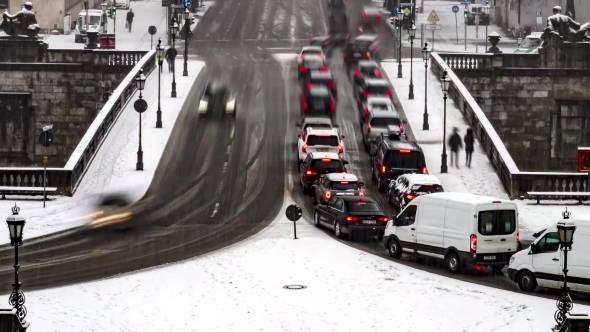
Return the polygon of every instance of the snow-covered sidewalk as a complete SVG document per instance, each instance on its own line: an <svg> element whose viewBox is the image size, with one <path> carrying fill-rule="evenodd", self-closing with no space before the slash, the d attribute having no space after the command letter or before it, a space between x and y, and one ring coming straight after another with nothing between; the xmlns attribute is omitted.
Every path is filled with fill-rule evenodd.
<svg viewBox="0 0 590 332"><path fill-rule="evenodd" d="M155 128L157 105L158 74L156 68L147 78L143 95L149 108L142 116L142 139L144 171L135 171L136 157L139 139L139 114L133 109L134 100L138 98L139 92L135 92L134 99L127 104L99 149L73 197L59 197L47 202L47 207L43 208L42 198L32 198L12 197L0 202L0 213L10 214L10 207L16 203L21 209L21 214L28 219L24 230L25 240L44 235L69 229L88 222L100 195L107 192L124 192L131 200L138 200L145 194L151 182L176 120L196 79L204 65L202 61L188 60L189 77L182 76L183 59L178 57L176 63L177 98L170 98L172 75L168 73L167 65L163 64L164 70L162 75L161 92L162 120L163 128ZM0 227L0 244L8 243L9 239L7 227Z"/></svg>
<svg viewBox="0 0 590 332"><path fill-rule="evenodd" d="M336 241L304 220L298 221L298 240L293 239L293 224L284 218L282 211L275 223L259 234L241 243L193 260L85 284L27 293L29 332L133 331L204 331L294 331L328 332L333 331L496 331L548 331L554 324L555 301L463 282L414 269L358 250ZM575 312L590 312L590 307L575 305ZM304 285L306 289L294 290L284 289L288 285ZM284 207L292 202L285 201Z"/></svg>

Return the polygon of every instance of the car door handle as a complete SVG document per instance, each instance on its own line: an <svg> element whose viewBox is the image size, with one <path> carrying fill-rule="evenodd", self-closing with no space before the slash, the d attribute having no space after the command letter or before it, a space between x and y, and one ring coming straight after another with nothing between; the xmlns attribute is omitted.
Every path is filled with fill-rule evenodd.
<svg viewBox="0 0 590 332"><path fill-rule="evenodd" d="M499 241L504 241L502 242L506 241L506 239L502 239Z"/></svg>
<svg viewBox="0 0 590 332"><path fill-rule="evenodd" d="M554 258L551 260L555 261L559 261L559 258Z"/></svg>
<svg viewBox="0 0 590 332"><path fill-rule="evenodd" d="M416 228L412 228L410 229L414 231L415 229Z"/></svg>

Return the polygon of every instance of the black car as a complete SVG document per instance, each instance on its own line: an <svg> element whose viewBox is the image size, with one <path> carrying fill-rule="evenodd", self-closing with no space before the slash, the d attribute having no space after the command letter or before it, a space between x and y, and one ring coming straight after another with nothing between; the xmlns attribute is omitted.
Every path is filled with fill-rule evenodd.
<svg viewBox="0 0 590 332"><path fill-rule="evenodd" d="M337 108L336 101L327 87L320 85L312 86L308 89L303 89L301 104L301 109L302 117L311 116L327 116L335 120L336 110Z"/></svg>
<svg viewBox="0 0 590 332"><path fill-rule="evenodd" d="M342 159L338 153L330 152L310 152L304 161L300 165L300 183L305 194L310 194L315 181L320 179L322 174L337 173L346 173L347 171L345 165L349 163Z"/></svg>
<svg viewBox="0 0 590 332"><path fill-rule="evenodd" d="M379 64L375 61L371 60L361 60L357 62L357 63L352 74L353 76L353 82L358 85L361 84L362 80L366 78L369 79L379 79L383 78L382 72L379 68Z"/></svg>
<svg viewBox="0 0 590 332"><path fill-rule="evenodd" d="M374 33L378 32L378 28L382 21L382 16L378 8L370 6L364 7L360 17L357 22L357 30L362 33Z"/></svg>
<svg viewBox="0 0 590 332"><path fill-rule="evenodd" d="M388 203L395 205L401 210L417 197L433 193L444 192L441 181L436 176L427 174L405 174L400 176L395 180L391 181L388 186L387 197Z"/></svg>
<svg viewBox="0 0 590 332"><path fill-rule="evenodd" d="M299 65L299 78L300 82L305 83L310 75L311 71L317 70L322 71L326 71L328 70L323 56L319 55L305 55Z"/></svg>
<svg viewBox="0 0 590 332"><path fill-rule="evenodd" d="M364 238L368 235L373 236L378 238L382 238L388 219L386 215L375 201L371 197L349 196L334 196L329 200L327 204L317 204L314 213L314 223L317 227L324 226L334 230L335 235L339 238L343 238L348 235L354 239L357 235L362 234Z"/></svg>
<svg viewBox="0 0 590 332"><path fill-rule="evenodd" d="M326 70L326 71L313 70L310 74L307 81L306 85L306 89L310 90L314 87L321 86L325 86L331 92L333 97L337 100L337 87L335 81L331 72Z"/></svg>
<svg viewBox="0 0 590 332"><path fill-rule="evenodd" d="M345 12L346 10L346 0L328 0L328 6L330 10L332 13L337 12Z"/></svg>
<svg viewBox="0 0 590 332"><path fill-rule="evenodd" d="M385 193L391 180L396 180L400 175L412 173L424 174L428 174L424 154L421 148L416 142L404 139L402 135L394 137L385 135L380 135L372 144L370 153L371 157L372 175L372 179L378 183L378 190Z"/></svg>
<svg viewBox="0 0 590 332"><path fill-rule="evenodd" d="M349 42L350 33L349 32L349 25L348 18L345 12L340 12L336 13L332 13L329 18L329 36L332 46L342 46Z"/></svg>
<svg viewBox="0 0 590 332"><path fill-rule="evenodd" d="M237 113L236 101L235 97L229 89L228 87L222 84L211 83L206 85L199 103L198 114L207 116L211 116L218 113L222 116L229 115L235 118Z"/></svg>
<svg viewBox="0 0 590 332"><path fill-rule="evenodd" d="M362 105L366 102L367 98L380 96L387 97L393 100L393 93L391 89L387 80L382 78L365 78L361 80L359 85L355 87L355 97L357 101L359 109L362 109Z"/></svg>
<svg viewBox="0 0 590 332"><path fill-rule="evenodd" d="M377 35L369 34L364 34L357 37L351 42L346 45L343 53L345 65L346 65L348 69L359 61L364 59L367 60L375 58L378 58L378 39Z"/></svg>

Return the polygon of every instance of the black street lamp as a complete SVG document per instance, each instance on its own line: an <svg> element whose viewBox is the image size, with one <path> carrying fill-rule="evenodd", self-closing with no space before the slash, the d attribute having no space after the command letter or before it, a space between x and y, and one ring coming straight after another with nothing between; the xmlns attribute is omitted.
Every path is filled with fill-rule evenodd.
<svg viewBox="0 0 590 332"><path fill-rule="evenodd" d="M422 51L423 58L425 70L425 84L424 103L423 124L423 130L429 130L428 114L427 103L427 70L431 51L428 47L428 45L427 41L425 41L423 50Z"/></svg>
<svg viewBox="0 0 590 332"><path fill-rule="evenodd" d="M562 288L562 296L558 299L557 304L558 309L554 316L556 322L559 327L562 327L566 319L566 315L570 312L573 307L573 302L569 294L569 288L567 284L567 260L568 252L571 251L573 242L573 235L576 229L576 226L570 223L562 222L558 222L557 227L560 247L564 254L564 263L563 268L564 280ZM564 219L569 219L571 213L566 210L562 214Z"/></svg>
<svg viewBox="0 0 590 332"><path fill-rule="evenodd" d="M442 140L443 144L443 148L441 158L441 173L448 173L446 146L445 139L446 141L446 109L447 95L450 83L450 76L449 78L446 68L443 73L443 77L441 79L441 85L443 94L444 104L444 109L443 132L443 138Z"/></svg>
<svg viewBox="0 0 590 332"><path fill-rule="evenodd" d="M157 115L156 128L162 128L161 109L161 77L162 67L164 59L164 51L165 51L161 44L162 42L160 37L156 48L156 54L159 68L158 81L158 104Z"/></svg>
<svg viewBox="0 0 590 332"><path fill-rule="evenodd" d="M410 74L411 74L410 78L409 93L409 99L412 100L414 99L414 95L413 74L413 43L415 36L416 31L416 27L413 20L412 20L411 25L408 29L410 40L411 46L410 48L411 54L410 58L411 62L411 70Z"/></svg>
<svg viewBox="0 0 590 332"><path fill-rule="evenodd" d="M170 33L172 37L172 48L175 52L175 44L176 34L178 33L179 27L177 22L176 17L173 17L173 22L170 27ZM176 91L175 70L175 55L172 60L173 65L172 67L173 71L173 75L172 88L171 97L176 97L177 95Z"/></svg>
<svg viewBox="0 0 590 332"><path fill-rule="evenodd" d="M398 9L397 20L398 29L399 33L399 42L398 63L398 78L402 78L403 77L402 70L401 58L402 54L402 21L404 17L404 14L402 10L402 9L401 5Z"/></svg>
<svg viewBox="0 0 590 332"><path fill-rule="evenodd" d="M485 33L486 37L485 52L487 52L488 47L488 37L487 39L488 33L488 27L490 18L489 13L490 15L490 7L489 2L490 1L486 0L486 3L484 7L484 12L486 19L486 23L485 27L486 27Z"/></svg>
<svg viewBox="0 0 590 332"><path fill-rule="evenodd" d="M16 311L16 315L21 323L25 324L25 318L27 314L26 306L24 306L25 300L25 296L21 289L21 284L19 281L19 277L18 273L19 269L18 256L18 249L23 243L23 231L26 220L19 214L20 210L16 205L12 209L12 215L9 216L6 221L9 229L11 245L15 248L15 261L14 265L15 275L14 274L15 279L13 285L13 290L9 298L9 303Z"/></svg>
<svg viewBox="0 0 590 332"><path fill-rule="evenodd" d="M188 76L187 62L188 58L188 43L190 31L190 13L189 9L186 5L185 7L184 16L185 34L185 44L184 57L184 61L183 76Z"/></svg>
<svg viewBox="0 0 590 332"><path fill-rule="evenodd" d="M142 111L138 111L139 115L139 142L137 155L137 159L136 170L144 170L143 163L142 138L142 126L141 115L144 110ZM138 74L135 80L137 85L137 89L140 91L139 100L143 100L142 92L145 86L146 77L145 76L142 69L140 69ZM144 102L144 103L140 108L148 104Z"/></svg>

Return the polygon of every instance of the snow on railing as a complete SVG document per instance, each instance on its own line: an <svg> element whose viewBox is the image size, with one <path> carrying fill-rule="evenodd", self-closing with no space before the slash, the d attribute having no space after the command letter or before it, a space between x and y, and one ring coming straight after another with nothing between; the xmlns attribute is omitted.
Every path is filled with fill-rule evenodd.
<svg viewBox="0 0 590 332"><path fill-rule="evenodd" d="M492 125L473 97L452 69L476 69L491 68L492 55L443 54L431 53L431 70L440 80L445 68L451 80L448 95L455 103L473 130L509 196L513 198L527 196L527 192L535 191L556 192L556 198L559 192L588 191L588 175L581 173L537 172L520 172L516 164ZM469 63L475 63L476 68L469 68ZM449 60L450 65L444 59ZM486 64L491 64L488 68Z"/></svg>
<svg viewBox="0 0 590 332"><path fill-rule="evenodd" d="M144 54L129 73L118 86L93 121L63 168L47 168L47 176L45 180L46 185L50 187L57 187L59 192L66 195L73 194L102 143L120 114L135 93L136 89L135 78L141 68L146 76L156 67L154 59L155 51L151 50ZM43 167L0 167L0 180L2 185L19 187L32 186L43 186Z"/></svg>

